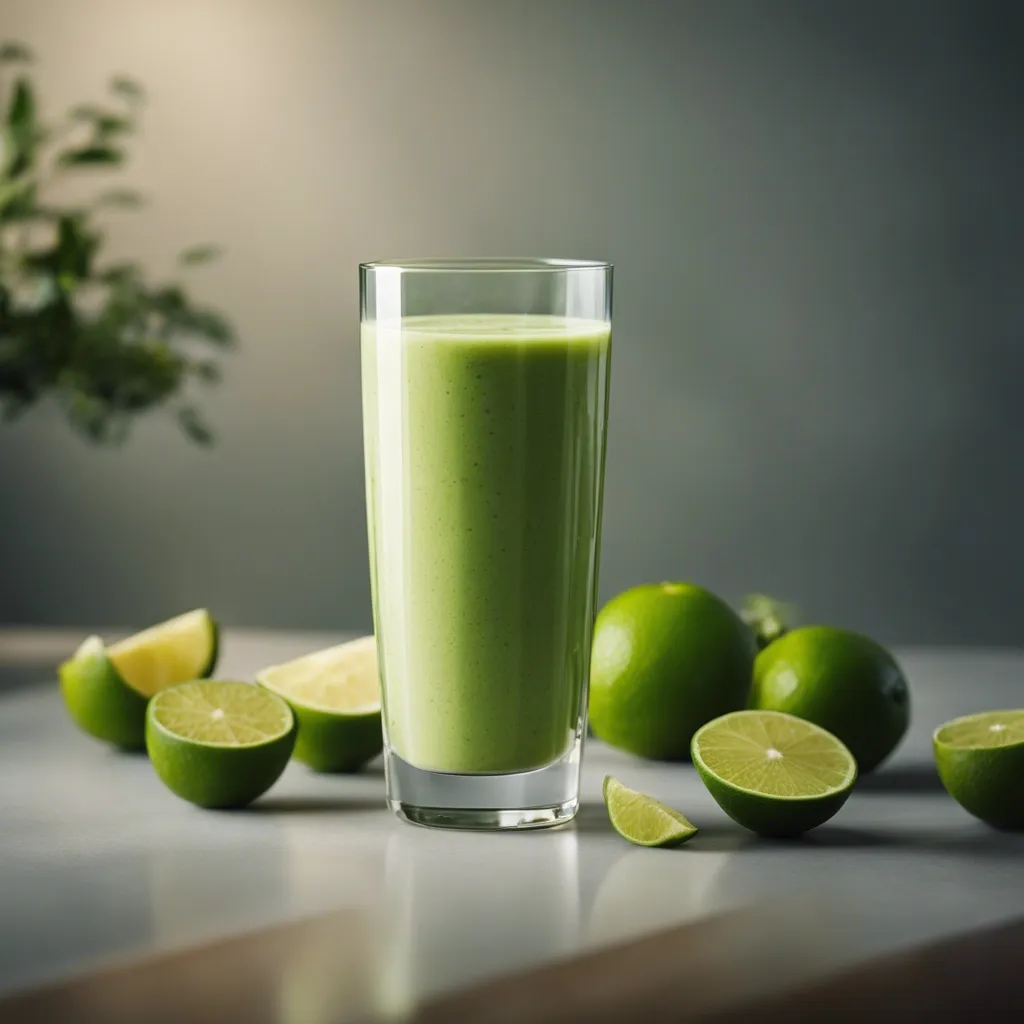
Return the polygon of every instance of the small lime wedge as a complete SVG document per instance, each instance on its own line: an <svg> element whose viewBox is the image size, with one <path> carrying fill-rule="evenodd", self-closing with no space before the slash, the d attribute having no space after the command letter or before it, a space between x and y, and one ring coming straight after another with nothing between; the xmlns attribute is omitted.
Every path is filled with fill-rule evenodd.
<svg viewBox="0 0 1024 1024"><path fill-rule="evenodd" d="M374 636L368 636L265 669L257 674L257 683L289 702L300 725L294 756L320 772L354 772L382 750L381 705L376 646Z"/></svg>
<svg viewBox="0 0 1024 1024"><path fill-rule="evenodd" d="M145 741L145 712L148 698L163 688L210 674L216 663L219 643L217 625L205 609L199 609L150 628L109 647L97 636L87 637L72 658L59 667L62 694L71 717L84 732L128 750L143 748Z"/></svg>
<svg viewBox="0 0 1024 1024"><path fill-rule="evenodd" d="M206 808L244 807L271 787L283 771L295 745L296 725L291 709L281 698L249 683L204 680L189 682L163 690L150 700L146 717L146 746L157 775L171 790L184 799Z"/></svg>
<svg viewBox="0 0 1024 1024"><path fill-rule="evenodd" d="M611 823L616 832L626 840L636 845L650 847L672 847L680 845L692 837L699 830L678 811L645 794L630 789L612 776L606 776L603 785L603 793Z"/></svg>
<svg viewBox="0 0 1024 1024"><path fill-rule="evenodd" d="M932 738L938 774L947 790L968 812L996 828L1017 830L1024 829L1024 709L983 712L956 719L939 727Z"/></svg>
<svg viewBox="0 0 1024 1024"><path fill-rule="evenodd" d="M780 837L795 836L824 823L838 811L849 796L857 777L856 762L847 747L829 732L809 722L781 712L748 710L730 713L708 723L694 735L692 746L693 762L712 796L731 818L760 835Z"/></svg>

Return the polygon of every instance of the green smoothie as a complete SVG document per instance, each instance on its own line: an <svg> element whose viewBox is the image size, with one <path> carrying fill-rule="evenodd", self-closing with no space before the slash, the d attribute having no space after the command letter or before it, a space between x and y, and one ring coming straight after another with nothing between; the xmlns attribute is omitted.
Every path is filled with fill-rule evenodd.
<svg viewBox="0 0 1024 1024"><path fill-rule="evenodd" d="M362 327L362 370L370 548L375 624L380 644L386 732L389 744L402 759L419 768L452 773L519 772L551 764L570 750L579 730L589 660L599 545L611 327L604 322L535 315L478 315L415 318Z"/></svg>

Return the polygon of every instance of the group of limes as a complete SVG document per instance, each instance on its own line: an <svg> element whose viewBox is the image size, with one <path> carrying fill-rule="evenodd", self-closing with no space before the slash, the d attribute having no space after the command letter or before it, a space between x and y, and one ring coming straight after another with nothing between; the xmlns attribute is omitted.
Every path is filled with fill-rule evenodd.
<svg viewBox="0 0 1024 1024"><path fill-rule="evenodd" d="M860 775L873 771L896 747L910 724L910 696L906 680L892 654L871 639L843 629L816 625L787 631L776 606L760 597L746 620L715 595L690 583L663 583L637 587L620 594L602 609L595 624L590 691L590 724L597 737L632 754L662 760L691 760L713 798L732 819L757 833L769 836L795 836L824 823L843 806ZM984 712L944 724L933 735L937 771L948 792L971 813L997 828L1024 828L1024 710ZM672 846L688 840L698 830L679 812L608 777L603 788L611 822L624 838L644 846Z"/></svg>
<svg viewBox="0 0 1024 1024"><path fill-rule="evenodd" d="M125 750L145 749L159 778L176 794L198 805L213 808L242 807L259 797L278 779L292 755L318 771L355 771L383 749L376 649L373 637L366 637L257 672L256 684L210 679L219 657L219 628L205 608L184 614L108 647L96 635L87 639L59 671L62 694L72 718L83 731Z"/></svg>
<svg viewBox="0 0 1024 1024"><path fill-rule="evenodd" d="M863 636L828 626L787 629L777 607L761 598L746 621L720 598L691 583L661 583L632 588L607 603L595 620L588 715L596 736L630 753L660 760L691 760L714 799L731 818L761 835L797 836L827 821L844 805L859 775L872 771L892 752L910 725L910 691L898 665L886 648ZM123 749L146 749L157 774L174 793L203 807L244 807L273 785L292 756L321 772L355 771L382 750L380 686L374 637L366 637L259 671L252 683L212 680L220 649L218 625L204 608L167 621L110 646L94 635L60 669L61 690L72 718L85 732ZM938 727L933 742L938 773L947 789L970 813L999 828L1024 828L1024 710L982 712ZM677 845L698 831L680 812L608 778L604 791L612 824L627 840L649 846Z"/></svg>

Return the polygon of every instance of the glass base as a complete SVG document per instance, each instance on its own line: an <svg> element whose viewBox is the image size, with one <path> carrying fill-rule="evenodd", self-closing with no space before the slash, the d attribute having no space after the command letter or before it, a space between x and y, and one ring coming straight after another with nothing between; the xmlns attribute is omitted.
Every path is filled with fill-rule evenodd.
<svg viewBox="0 0 1024 1024"><path fill-rule="evenodd" d="M389 800L389 807L399 818L409 823L429 827L468 830L521 830L553 827L571 821L578 809L578 800L549 808L526 808L514 810L467 809L448 809L416 806Z"/></svg>
<svg viewBox="0 0 1024 1024"><path fill-rule="evenodd" d="M577 813L579 801L579 742L558 762L532 771L508 774L456 774L435 772L414 767L389 749L384 753L389 807L402 820L423 826L472 830L518 830L551 827L569 822Z"/></svg>

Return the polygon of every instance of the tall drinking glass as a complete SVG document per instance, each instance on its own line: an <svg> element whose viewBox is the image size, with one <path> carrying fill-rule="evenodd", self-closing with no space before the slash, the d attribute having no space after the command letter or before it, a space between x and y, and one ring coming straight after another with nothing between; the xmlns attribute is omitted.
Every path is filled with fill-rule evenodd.
<svg viewBox="0 0 1024 1024"><path fill-rule="evenodd" d="M610 359L612 267L598 262L530 259L438 260L377 261L360 267L362 388L372 594L382 688L388 803L401 818L424 825L493 829L539 827L567 821L576 813L598 566Z"/></svg>

